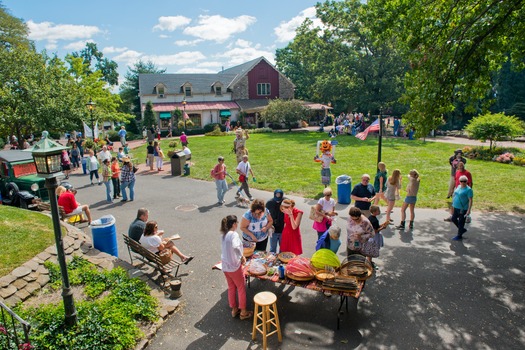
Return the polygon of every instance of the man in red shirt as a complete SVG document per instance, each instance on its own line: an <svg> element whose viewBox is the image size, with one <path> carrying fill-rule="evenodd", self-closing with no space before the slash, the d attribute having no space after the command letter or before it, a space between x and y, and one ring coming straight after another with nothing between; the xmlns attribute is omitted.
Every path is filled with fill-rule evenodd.
<svg viewBox="0 0 525 350"><path fill-rule="evenodd" d="M458 162L455 177L455 183L456 189L460 184L460 180L458 179L462 176L466 176L468 180L467 181L467 185L472 188L473 184L472 180L472 176L470 172L469 171L465 169L465 166L463 162Z"/></svg>
<svg viewBox="0 0 525 350"><path fill-rule="evenodd" d="M58 186L56 192L58 199L58 205L63 207L65 212L67 216L80 215L84 211L88 221L84 220L80 222L87 222L91 223L92 220L90 211L88 205L82 205L77 202L73 193L68 190L63 186Z"/></svg>

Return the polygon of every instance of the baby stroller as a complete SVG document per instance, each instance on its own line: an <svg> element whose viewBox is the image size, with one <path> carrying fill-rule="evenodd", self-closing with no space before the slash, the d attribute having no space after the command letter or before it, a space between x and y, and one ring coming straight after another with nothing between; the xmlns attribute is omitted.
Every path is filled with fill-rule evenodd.
<svg viewBox="0 0 525 350"><path fill-rule="evenodd" d="M227 173L226 175L232 180L232 185L236 187L237 189L237 194L236 198L237 206L247 208L249 207L251 202L250 201L247 197L243 196L242 192L243 192L240 187L231 175Z"/></svg>

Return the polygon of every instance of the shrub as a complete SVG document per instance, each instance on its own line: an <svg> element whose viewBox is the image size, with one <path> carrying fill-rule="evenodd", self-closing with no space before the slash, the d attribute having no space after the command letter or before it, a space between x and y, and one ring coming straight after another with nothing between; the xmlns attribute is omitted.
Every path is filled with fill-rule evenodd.
<svg viewBox="0 0 525 350"><path fill-rule="evenodd" d="M513 160L513 164L519 166L525 166L525 157L516 156Z"/></svg>
<svg viewBox="0 0 525 350"><path fill-rule="evenodd" d="M493 160L497 162L508 164L512 162L514 158L514 154L507 152L498 156L495 156Z"/></svg>
<svg viewBox="0 0 525 350"><path fill-rule="evenodd" d="M3 149L5 146L5 142L0 136L0 149Z"/></svg>
<svg viewBox="0 0 525 350"><path fill-rule="evenodd" d="M178 128L183 130L185 125L186 125L187 128L189 127L193 127L194 125L193 121L190 119L186 119L186 124L185 124L184 120L180 120L177 125Z"/></svg>
<svg viewBox="0 0 525 350"><path fill-rule="evenodd" d="M210 132L215 131L216 128L219 128L220 131L225 131L225 127L218 123L211 123L204 126L204 130L205 134Z"/></svg>
<svg viewBox="0 0 525 350"><path fill-rule="evenodd" d="M178 141L176 140L172 140L174 141L170 141L168 145L169 148L176 148L178 144Z"/></svg>
<svg viewBox="0 0 525 350"><path fill-rule="evenodd" d="M107 130L106 133L110 141L114 142L116 141L120 141L120 138L117 131L113 130Z"/></svg>
<svg viewBox="0 0 525 350"><path fill-rule="evenodd" d="M64 324L64 311L63 304L49 304L31 308L24 308L22 304L17 307L15 312L30 322L32 326L31 336L33 344L37 349L129 349L134 347L138 338L142 335L137 323L155 321L158 317L156 300L150 294L150 290L146 283L136 278L129 278L126 271L119 267L109 271L105 270L101 271L94 265L80 257L75 257L68 265L68 269L71 285L84 285L84 293L88 296L88 300L77 302L76 307L79 321L75 327L66 328ZM46 262L45 266L49 269L51 288L61 288L61 277L59 267L55 263Z"/></svg>
<svg viewBox="0 0 525 350"><path fill-rule="evenodd" d="M94 149L95 151L95 144L92 139L86 139L84 142L84 149Z"/></svg>
<svg viewBox="0 0 525 350"><path fill-rule="evenodd" d="M217 124L215 124L215 126L214 130L206 133L205 135L208 136L222 136L227 135L227 133L222 131L221 130L220 126Z"/></svg>

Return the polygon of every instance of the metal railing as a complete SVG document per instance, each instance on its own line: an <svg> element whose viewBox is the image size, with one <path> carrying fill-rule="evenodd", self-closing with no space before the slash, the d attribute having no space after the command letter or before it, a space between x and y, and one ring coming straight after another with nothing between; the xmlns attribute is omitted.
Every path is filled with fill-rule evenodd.
<svg viewBox="0 0 525 350"><path fill-rule="evenodd" d="M31 328L30 324L21 318L8 307L0 301L0 349L26 349L28 350L34 348L30 345L29 336L30 328Z"/></svg>

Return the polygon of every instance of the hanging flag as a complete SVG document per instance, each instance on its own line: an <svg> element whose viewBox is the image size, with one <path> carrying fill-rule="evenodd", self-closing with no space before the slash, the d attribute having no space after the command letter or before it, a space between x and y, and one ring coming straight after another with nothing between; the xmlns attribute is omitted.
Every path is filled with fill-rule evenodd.
<svg viewBox="0 0 525 350"><path fill-rule="evenodd" d="M188 114L184 111L183 116L184 119L189 119L189 118Z"/></svg>
<svg viewBox="0 0 525 350"><path fill-rule="evenodd" d="M365 140L367 137L369 132L372 131L379 131L380 127L379 122L379 118L377 118L373 123L362 132L355 135L355 137L361 140Z"/></svg>
<svg viewBox="0 0 525 350"><path fill-rule="evenodd" d="M98 122L98 120L95 124L94 137L94 139L98 139L99 137Z"/></svg>
<svg viewBox="0 0 525 350"><path fill-rule="evenodd" d="M84 122L83 121L84 133L84 138L92 138L92 132L90 127Z"/></svg>

